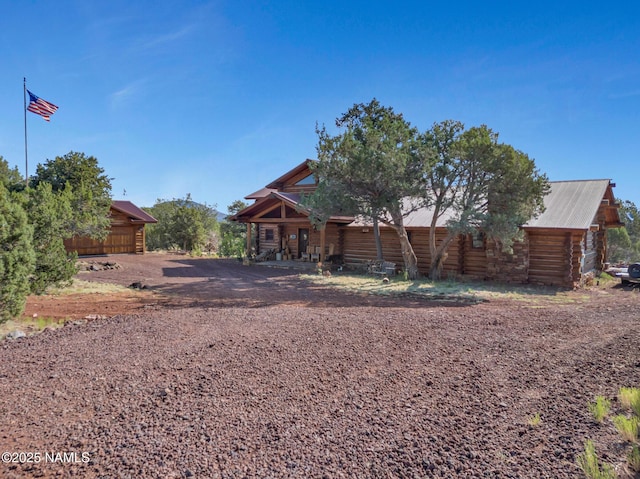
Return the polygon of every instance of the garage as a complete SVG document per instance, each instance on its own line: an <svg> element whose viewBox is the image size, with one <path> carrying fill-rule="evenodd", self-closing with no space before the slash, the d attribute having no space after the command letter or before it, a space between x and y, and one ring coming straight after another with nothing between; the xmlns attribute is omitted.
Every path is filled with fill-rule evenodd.
<svg viewBox="0 0 640 479"><path fill-rule="evenodd" d="M111 225L109 234L104 241L99 241L86 237L75 237L65 240L65 247L68 252L77 252L78 256L112 254L145 254L145 225L149 223L157 223L156 219L129 201L112 201L110 213Z"/></svg>

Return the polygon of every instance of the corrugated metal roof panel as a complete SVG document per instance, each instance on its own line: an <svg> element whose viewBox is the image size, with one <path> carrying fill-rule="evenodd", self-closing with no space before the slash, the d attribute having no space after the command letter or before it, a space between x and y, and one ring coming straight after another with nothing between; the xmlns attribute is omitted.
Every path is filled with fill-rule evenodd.
<svg viewBox="0 0 640 479"><path fill-rule="evenodd" d="M403 222L405 227L430 227L433 216L433 209L431 208L421 207L407 214L404 218ZM365 218L361 216L348 226L359 227L366 227L371 226L371 220ZM437 221L437 227L442 227L446 226L446 222L451 218L453 213L447 210ZM413 208L411 203L405 203L403 210L407 211Z"/></svg>
<svg viewBox="0 0 640 479"><path fill-rule="evenodd" d="M610 182L607 178L600 180L583 180L550 182L551 189L544 201L546 209L537 219L531 220L524 225L525 228L550 228L573 229L588 229L594 220L606 191Z"/></svg>
<svg viewBox="0 0 640 479"><path fill-rule="evenodd" d="M537 218L526 223L524 228L588 229L593 221L610 182L607 178L602 180L583 180L550 182L551 190L544 200L546 211ZM407 215L404 221L405 227L430 227L433 215L433 208L421 208ZM453 217L453 211L447 211L437 221L436 227L446 227L447 221ZM349 226L360 227L371 224L361 218Z"/></svg>

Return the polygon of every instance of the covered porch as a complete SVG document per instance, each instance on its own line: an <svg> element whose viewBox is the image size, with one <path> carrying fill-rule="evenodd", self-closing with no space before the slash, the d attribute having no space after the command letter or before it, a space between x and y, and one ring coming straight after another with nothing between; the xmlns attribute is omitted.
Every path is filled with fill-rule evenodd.
<svg viewBox="0 0 640 479"><path fill-rule="evenodd" d="M231 219L246 224L246 248L247 256L257 256L274 253L281 260L288 261L292 260L311 263L324 262L342 254L342 235L339 227L352 221L353 218L332 217L323 228L317 228L311 223L308 212L299 203L300 195L296 194L276 192L271 192L266 196L261 198L253 204L237 213Z"/></svg>

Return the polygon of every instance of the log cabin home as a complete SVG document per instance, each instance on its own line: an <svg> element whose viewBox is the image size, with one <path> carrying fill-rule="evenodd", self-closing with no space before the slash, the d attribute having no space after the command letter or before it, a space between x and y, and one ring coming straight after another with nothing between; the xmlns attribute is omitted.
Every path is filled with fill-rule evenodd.
<svg viewBox="0 0 640 479"><path fill-rule="evenodd" d="M247 251L251 251L253 242L251 225L256 223L256 255L271 250L282 252L283 259L324 260L327 255L340 254L341 228L353 221L353 217L334 216L329 219L325 228L318 230L310 222L308 213L300 205L301 196L315 191L317 181L308 166L313 160L307 160L264 187L244 198L254 200L253 204L240 211L229 219L247 224Z"/></svg>
<svg viewBox="0 0 640 479"><path fill-rule="evenodd" d="M157 220L131 202L122 200L113 200L110 209L110 218L111 224L109 233L105 241L99 241L86 237L73 237L64 241L65 247L68 252L76 251L79 256L113 254L142 254L146 253L145 240L145 225L151 223L157 223Z"/></svg>
<svg viewBox="0 0 640 479"><path fill-rule="evenodd" d="M505 253L495 242L484 237L481 231L471 235L459 235L448 248L443 271L444 277L463 277L504 282L539 284L573 288L582 284L590 272L603 271L607 256L606 228L622 227L613 192L614 183L607 179L550 182L551 190L545 198L545 212L522 226L524 239L515 243L511 253ZM346 265L353 267L377 258L372 226L353 217L339 216L331 217L324 229L316 230L311 223L307 212L300 204L301 195L314 191L317 182L309 167L314 160L307 160L247 198L255 202L229 219L247 224L247 251L251 251L253 242L251 225L256 225L255 252L259 254L269 250L279 251L284 259L323 261L329 256L338 255ZM417 257L419 270L424 273L429 270L430 256L428 242L432 213L425 207L406 216L405 226ZM403 262L397 235L391 228L381 225L380 229L384 259L401 266ZM442 239L446 234L446 216L437 223L436 237Z"/></svg>

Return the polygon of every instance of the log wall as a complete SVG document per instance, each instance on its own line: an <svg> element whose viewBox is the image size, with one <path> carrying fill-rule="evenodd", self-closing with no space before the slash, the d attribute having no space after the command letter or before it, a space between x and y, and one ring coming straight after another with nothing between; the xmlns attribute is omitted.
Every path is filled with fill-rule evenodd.
<svg viewBox="0 0 640 479"><path fill-rule="evenodd" d="M345 263L356 268L360 267L370 260L376 259L377 254L372 227L344 227L344 244L343 248ZM413 249L418 261L418 269L423 274L428 274L430 265L429 238L428 228L407 229ZM383 256L386 261L394 262L400 270L404 267L404 263L397 233L389 227L381 227L380 232ZM459 238L455 238L448 249L448 255L444 263L443 271L444 277L459 275ZM446 235L446 230L437 230L436 241L442 241Z"/></svg>
<svg viewBox="0 0 640 479"><path fill-rule="evenodd" d="M473 247L473 240L471 236L459 236L449 246L443 270L443 277L462 275L496 281L574 287L580 284L585 267L583 263L584 253L583 232L549 231L530 231L525 234L525 239L514 243L511 253L506 253L493 241L484 240L483 248ZM345 262L350 265L356 267L376 258L376 251L372 228L344 227L344 243L343 247ZM408 230L413 248L418 260L419 271L423 274L428 274L430 265L429 239L428 228ZM396 263L400 269L404 264L397 235L393 229L381 227L381 239L384 259ZM436 241L442 241L446 235L446 229L437 230ZM597 250L597 235L590 238Z"/></svg>
<svg viewBox="0 0 640 479"><path fill-rule="evenodd" d="M596 252L595 263L595 269L601 271L605 269L604 266L608 259L606 256L607 249L606 238L607 210L606 205L601 205L597 214L596 218L599 228L595 235L595 248Z"/></svg>
<svg viewBox="0 0 640 479"><path fill-rule="evenodd" d="M530 283L568 287L575 287L580 283L582 270L583 248L583 239L584 233L569 232L563 231L545 230L547 231L528 231L529 245L529 269L528 278Z"/></svg>
<svg viewBox="0 0 640 479"><path fill-rule="evenodd" d="M487 243L485 239L482 239L482 246L474 246L474 238L470 235L464 235L459 238L459 242L460 256L459 260L460 270L462 274L472 277L482 279L486 278L487 274Z"/></svg>
<svg viewBox="0 0 640 479"><path fill-rule="evenodd" d="M259 224L258 232L259 230L258 241L258 254L262 253L266 251L274 249L279 252L279 248L280 240L281 236L280 229L277 224L269 223ZM267 231L272 230L273 236L271 239L267 239Z"/></svg>
<svg viewBox="0 0 640 479"><path fill-rule="evenodd" d="M597 264L600 263L598 256L597 232L587 231L584 235L584 260L582 269L582 273L593 271L597 269Z"/></svg>
<svg viewBox="0 0 640 479"><path fill-rule="evenodd" d="M505 253L494 241L484 240L482 247L474 246L472 236L460 236L454 239L448 248L443 270L443 277L455 277L460 275L496 281L539 284L566 287L576 287L582 280L584 273L599 268L600 255L603 250L602 237L598 232L578 232L551 230L528 230L523 241L514 243L512 253ZM376 258L376 250L372 227L339 226L335 224L328 224L325 230L325 255L329 253L331 243L335 254L342 254L347 265L361 269L368 261ZM259 225L260 252L272 249L279 251L288 246L293 259L299 258L298 241L300 227L309 230L309 246L320 246L320 231L314 230L310 223L287 223L279 224L269 223ZM418 261L418 269L423 274L428 274L430 265L429 228L408 229L409 237ZM399 269L403 269L404 263L397 234L391 227L381 227L381 240L384 260L396 263ZM437 242L443 241L447 234L446 229L439 229L436 234ZM265 231L268 227L274 231L273 240L266 240Z"/></svg>

